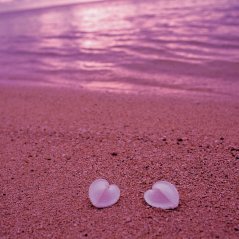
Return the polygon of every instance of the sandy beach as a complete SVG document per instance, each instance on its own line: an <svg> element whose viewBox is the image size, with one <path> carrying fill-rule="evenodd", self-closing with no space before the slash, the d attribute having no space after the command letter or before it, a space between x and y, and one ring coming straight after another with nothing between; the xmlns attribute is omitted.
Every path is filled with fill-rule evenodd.
<svg viewBox="0 0 239 239"><path fill-rule="evenodd" d="M196 1L192 0L120 0L116 1L108 0L0 0L0 239L75 239L79 238L102 239L175 239L213 238L230 239L239 238L239 48L239 1L217 0ZM144 201L144 195L158 180L165 180L175 185L180 195L179 206L173 210L164 210L151 207ZM89 186L95 179L105 179L119 187L121 194L118 202L111 207L100 209L94 208L88 197ZM174 200L170 206L178 205L178 194L174 188ZM116 198L120 195L118 188L114 187ZM160 199L169 202L167 196L162 195ZM150 205L150 199L146 196L146 200ZM96 197L93 191L91 199Z"/></svg>
<svg viewBox="0 0 239 239"><path fill-rule="evenodd" d="M239 108L238 101L217 99L191 99L162 96L130 95L91 92L76 90L38 87L10 86L0 86L0 191L0 238L150 238L239 238L238 177L239 151L238 137L239 133ZM154 182L162 179L166 180L176 185L180 194L180 204L177 209L166 211L150 207L144 202L143 193L150 188ZM97 209L92 206L88 198L88 189L91 182L98 178L104 178L118 185L121 190L121 197L118 203L109 208Z"/></svg>

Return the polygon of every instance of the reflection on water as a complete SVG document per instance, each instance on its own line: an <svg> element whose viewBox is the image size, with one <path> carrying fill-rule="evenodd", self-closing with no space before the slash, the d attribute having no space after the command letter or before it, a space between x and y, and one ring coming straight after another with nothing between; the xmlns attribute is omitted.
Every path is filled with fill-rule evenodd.
<svg viewBox="0 0 239 239"><path fill-rule="evenodd" d="M4 14L0 14L0 80L27 79L33 79L37 82L42 81L58 85L79 85L88 88L110 88L124 91L139 87L146 90L150 87L165 89L192 90L192 89L211 90L225 89L223 84L237 86L239 58L239 2L231 0L208 0L204 1L194 0L172 1L160 0L143 1L126 0L124 1L104 1L99 3L83 4Z"/></svg>

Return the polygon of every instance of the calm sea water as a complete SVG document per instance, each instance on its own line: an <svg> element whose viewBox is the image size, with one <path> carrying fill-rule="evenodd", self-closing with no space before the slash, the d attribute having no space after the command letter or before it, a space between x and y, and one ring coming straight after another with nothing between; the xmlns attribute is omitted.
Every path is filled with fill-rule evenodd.
<svg viewBox="0 0 239 239"><path fill-rule="evenodd" d="M93 90L103 89L127 92L157 92L161 93L184 92L226 94L237 95L239 91L239 0L233 0L157 0L138 0L112 1L108 0L95 3L78 4L16 12L0 13L0 81L15 83L22 82L33 84L45 84L54 86L77 87L82 87Z"/></svg>

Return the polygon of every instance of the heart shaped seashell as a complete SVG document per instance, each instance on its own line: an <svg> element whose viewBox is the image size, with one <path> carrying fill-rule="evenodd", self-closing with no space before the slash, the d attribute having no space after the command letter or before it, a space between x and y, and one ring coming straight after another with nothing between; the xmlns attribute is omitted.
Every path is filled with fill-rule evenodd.
<svg viewBox="0 0 239 239"><path fill-rule="evenodd" d="M104 179L97 179L90 185L89 190L89 198L91 202L95 207L99 208L103 208L111 206L117 202L119 200L120 196L120 190L118 186L113 184L111 185L109 185L108 181Z"/></svg>
<svg viewBox="0 0 239 239"><path fill-rule="evenodd" d="M175 186L172 184L166 181L158 181L151 187L153 188L149 190L144 193L144 198L145 200L150 206L163 209L173 209L179 206L179 194Z"/></svg>

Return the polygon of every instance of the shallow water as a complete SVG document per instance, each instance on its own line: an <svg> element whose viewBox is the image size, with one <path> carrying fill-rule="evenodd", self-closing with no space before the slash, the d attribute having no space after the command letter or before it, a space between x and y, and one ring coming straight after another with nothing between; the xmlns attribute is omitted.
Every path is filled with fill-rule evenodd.
<svg viewBox="0 0 239 239"><path fill-rule="evenodd" d="M239 1L235 0L185 0L179 1L157 0L142 1L126 0L124 1L103 1L96 3L78 4L16 12L0 13L0 81L18 82L22 81L34 84L46 84L56 86L82 87L95 90L104 89L123 92L130 92L189 93L187 92L238 95L239 88Z"/></svg>

